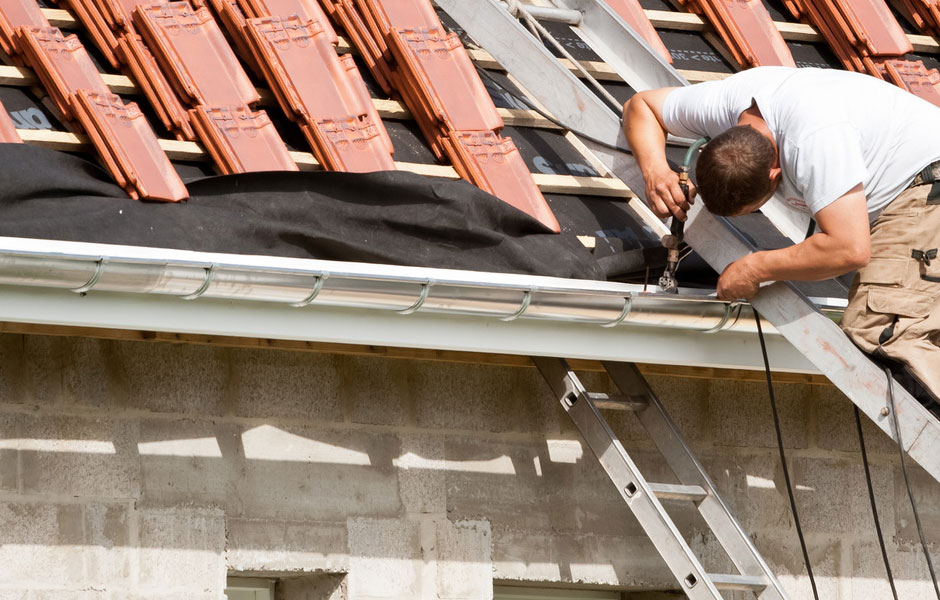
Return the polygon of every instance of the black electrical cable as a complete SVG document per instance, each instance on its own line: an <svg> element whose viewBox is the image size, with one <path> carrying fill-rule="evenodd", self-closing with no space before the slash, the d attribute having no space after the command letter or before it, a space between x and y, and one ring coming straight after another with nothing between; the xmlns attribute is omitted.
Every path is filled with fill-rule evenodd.
<svg viewBox="0 0 940 600"><path fill-rule="evenodd" d="M878 515L870 470L864 438L860 415L858 407L854 405L854 411L861 452L865 473L869 496L875 527L886 572L894 600L898 600L898 597L888 556Z"/></svg>
<svg viewBox="0 0 940 600"><path fill-rule="evenodd" d="M790 504L807 571L815 600L819 600L819 596L798 514L785 454L781 430L768 357L759 314L757 310L753 309L760 342L769 394L771 404L779 451L786 486Z"/></svg>
<svg viewBox="0 0 940 600"><path fill-rule="evenodd" d="M898 420L895 400L893 390L894 379L889 368L885 367L884 370L888 380L888 400L897 439L896 439L899 450L902 471L908 495L912 508L917 529L932 581L938 600L940 600L940 588L929 552L918 511L910 483L906 466L905 454Z"/></svg>
<svg viewBox="0 0 940 600"><path fill-rule="evenodd" d="M562 129L562 130L573 133L579 137L609 149L621 152L632 156L633 152L597 138L585 133L572 128L536 106L527 98L508 89L487 71L478 65L475 65L477 70L481 75L507 94L514 99L522 103L530 109Z"/></svg>

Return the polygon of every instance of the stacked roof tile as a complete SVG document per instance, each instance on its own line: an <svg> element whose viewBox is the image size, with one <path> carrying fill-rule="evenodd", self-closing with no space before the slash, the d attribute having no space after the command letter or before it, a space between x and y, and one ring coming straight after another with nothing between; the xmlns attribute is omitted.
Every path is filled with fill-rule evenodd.
<svg viewBox="0 0 940 600"><path fill-rule="evenodd" d="M14 123L5 109L4 109L2 104L0 104L0 143L21 143L22 141L17 132Z"/></svg>
<svg viewBox="0 0 940 600"><path fill-rule="evenodd" d="M906 13L907 18L919 29L934 36L940 36L940 0L900 0L900 4Z"/></svg>
<svg viewBox="0 0 940 600"><path fill-rule="evenodd" d="M157 138L135 103L125 105L119 97L111 93L85 49L75 35L66 36L57 28L51 27L33 0L10 0L0 5L0 44L13 60L33 68L59 113L68 121L87 135L104 165L118 184L133 198L141 197L154 200L178 201L187 198L185 187L160 147Z"/></svg>
<svg viewBox="0 0 940 600"><path fill-rule="evenodd" d="M862 72L887 80L935 104L940 106L940 74L936 69L928 70L922 61L907 60L904 56L914 50L911 43L892 14L884 0L783 0L793 15L816 27L825 38L846 69Z"/></svg>
<svg viewBox="0 0 940 600"><path fill-rule="evenodd" d="M360 172L394 169L392 142L375 109L368 91L351 56L338 56L334 48L338 39L325 14L313 0L240 0L236 2L216 0L215 5L236 44L270 85L286 115L298 124L318 161L327 169Z"/></svg>
<svg viewBox="0 0 940 600"><path fill-rule="evenodd" d="M327 10L351 35L357 43L376 79L385 87L395 89L411 111L435 155L440 159L447 157L461 176L534 217L554 231L560 231L560 226L532 179L522 158L511 139L500 136L503 123L458 36L446 30L428 0L324 0Z"/></svg>
<svg viewBox="0 0 940 600"><path fill-rule="evenodd" d="M772 65L795 66L791 53L761 0L677 0L682 6L695 13L703 16L715 29L730 52L733 58L741 68Z"/></svg>

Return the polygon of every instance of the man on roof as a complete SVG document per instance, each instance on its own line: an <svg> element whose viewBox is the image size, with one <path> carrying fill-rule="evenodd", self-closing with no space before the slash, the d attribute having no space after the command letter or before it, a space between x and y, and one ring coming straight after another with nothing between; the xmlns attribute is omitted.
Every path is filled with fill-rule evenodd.
<svg viewBox="0 0 940 600"><path fill-rule="evenodd" d="M787 203L813 214L819 230L802 242L783 249L755 252L729 265L718 279L718 296L724 299L752 298L762 282L782 280L823 280L858 269L842 322L843 330L862 350L894 366L940 399L940 112L940 108L890 84L867 75L827 69L778 67L757 67L726 78L687 87L651 90L638 93L624 106L624 129L645 180L647 201L657 216L685 219L689 207L665 155L666 133L688 138L711 137L695 168L697 191L707 209L720 216L737 216L757 210L776 193Z"/></svg>

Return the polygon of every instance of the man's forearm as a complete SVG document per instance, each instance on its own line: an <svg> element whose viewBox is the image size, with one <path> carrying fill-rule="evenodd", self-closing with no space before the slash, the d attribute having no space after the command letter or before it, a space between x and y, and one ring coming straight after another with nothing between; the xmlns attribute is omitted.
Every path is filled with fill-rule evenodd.
<svg viewBox="0 0 940 600"><path fill-rule="evenodd" d="M817 281L839 276L867 264L867 251L862 243L848 247L824 233L818 233L798 244L783 249L756 252L749 257L758 282L786 280L803 281Z"/></svg>
<svg viewBox="0 0 940 600"><path fill-rule="evenodd" d="M746 256L728 266L719 278L717 291L720 298L730 300L741 298L750 298L757 293L759 284L766 282L786 280L809 281L827 279L861 267L868 263L870 254L870 235L865 196L862 185L859 184L815 214L820 232L795 245L782 249L756 252Z"/></svg>
<svg viewBox="0 0 940 600"><path fill-rule="evenodd" d="M821 280L840 275L860 266L861 257L852 252L846 252L837 248L833 240L824 234L816 234L799 244L783 249L755 252L732 263L725 269L718 280L717 291L719 298L726 300L749 299L758 292L760 283L788 280L807 281Z"/></svg>
<svg viewBox="0 0 940 600"><path fill-rule="evenodd" d="M665 148L667 132L661 117L662 107L666 97L675 88L662 88L638 93L625 105L623 126L627 140L639 166L645 182L645 198L652 211L659 217L674 216L684 221L688 207L683 191L678 183L678 175L670 168L666 157Z"/></svg>
<svg viewBox="0 0 940 600"><path fill-rule="evenodd" d="M630 101L624 112L624 128L627 141L640 167L642 173L646 178L652 170L668 165L665 152L666 134L652 109L647 102L643 94L638 94Z"/></svg>

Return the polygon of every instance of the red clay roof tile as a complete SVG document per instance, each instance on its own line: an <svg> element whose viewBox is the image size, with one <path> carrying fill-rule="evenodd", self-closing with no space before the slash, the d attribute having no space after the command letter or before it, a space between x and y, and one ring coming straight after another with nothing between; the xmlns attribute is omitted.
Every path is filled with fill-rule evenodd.
<svg viewBox="0 0 940 600"><path fill-rule="evenodd" d="M109 93L99 94L80 89L75 95L75 118L81 124L115 181L133 198L172 202L188 199L188 192L158 142L151 128L135 103L124 104L118 96Z"/></svg>
<svg viewBox="0 0 940 600"><path fill-rule="evenodd" d="M394 170L392 145L352 57L336 55L327 29L318 21L302 22L300 17L294 15L286 18L274 17L247 20L246 32L259 65L286 114L301 124L318 160L331 170L360 171Z"/></svg>
<svg viewBox="0 0 940 600"><path fill-rule="evenodd" d="M17 132L12 120L2 104L0 104L0 143L23 143Z"/></svg>
<svg viewBox="0 0 940 600"><path fill-rule="evenodd" d="M191 120L201 141L205 144L207 151L212 155L223 174L268 171L294 171L298 170L274 126L264 111L252 112L248 106L221 107L198 106L190 111Z"/></svg>
<svg viewBox="0 0 940 600"><path fill-rule="evenodd" d="M693 11L704 16L716 30L740 67L745 68L762 65L772 65L795 66L795 62L786 44L761 0L679 0Z"/></svg>
<svg viewBox="0 0 940 600"><path fill-rule="evenodd" d="M245 73L216 23L206 8L194 10L185 2L170 2L162 5L138 6L134 14L134 23L162 68L181 97L195 105L216 106L236 106L256 103L259 99L257 92Z"/></svg>
<svg viewBox="0 0 940 600"><path fill-rule="evenodd" d="M48 28L50 25L34 0L4 0L0 5L0 48L7 54L12 56L17 53L13 40L15 28L21 26L40 28Z"/></svg>

